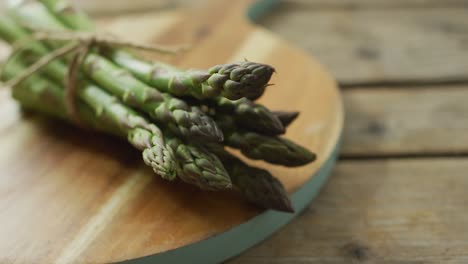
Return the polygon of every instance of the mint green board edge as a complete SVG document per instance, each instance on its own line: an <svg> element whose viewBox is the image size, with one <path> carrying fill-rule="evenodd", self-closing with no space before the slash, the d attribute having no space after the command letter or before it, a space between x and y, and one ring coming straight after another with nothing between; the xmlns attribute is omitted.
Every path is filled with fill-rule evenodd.
<svg viewBox="0 0 468 264"><path fill-rule="evenodd" d="M162 253L124 261L119 263L131 264L170 263L170 264L187 263L201 263L205 264L220 263L239 254L267 238L283 226L293 219L304 210L309 203L315 198L327 180L337 159L341 143L341 135L338 141L330 156L314 176L293 194L291 196L291 200L296 210L294 214L280 212L268 210L246 222L228 231L200 242ZM254 3L247 11L247 17L253 21L257 20L268 11L278 4L280 0L262 0Z"/></svg>

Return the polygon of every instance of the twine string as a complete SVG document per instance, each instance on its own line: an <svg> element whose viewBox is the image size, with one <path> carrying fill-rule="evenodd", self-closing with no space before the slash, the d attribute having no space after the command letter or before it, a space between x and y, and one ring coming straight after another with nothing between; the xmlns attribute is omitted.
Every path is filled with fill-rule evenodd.
<svg viewBox="0 0 468 264"><path fill-rule="evenodd" d="M67 74L64 82L65 86L65 92L64 90L65 98L65 105L67 113L73 122L82 128L86 128L83 121L80 119L79 114L77 110L76 104L77 90L78 84L77 86L79 70L84 60L92 45L91 41L90 43L85 43L74 53L72 58L68 66Z"/></svg>
<svg viewBox="0 0 468 264"><path fill-rule="evenodd" d="M137 50L161 53L164 54L176 54L189 48L188 46L171 47L160 45L147 45L129 41L122 41L108 34L100 34L84 32L50 31L36 30L30 38L20 40L13 45L13 51L3 65L3 70L8 63L25 51L29 49L27 46L31 41L45 41L68 42L67 44L50 52L42 57L18 75L4 83L5 86L13 88L17 86L30 76L39 71L51 62L68 54L72 54L67 70L64 82L65 107L68 115L72 121L82 128L86 128L79 116L76 105L76 101L78 86L77 85L80 69L86 57L94 47L128 48Z"/></svg>

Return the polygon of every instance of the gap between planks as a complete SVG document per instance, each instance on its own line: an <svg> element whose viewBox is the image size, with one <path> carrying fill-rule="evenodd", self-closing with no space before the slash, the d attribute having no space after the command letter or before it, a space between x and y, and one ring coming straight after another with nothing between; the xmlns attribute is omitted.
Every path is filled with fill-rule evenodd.
<svg viewBox="0 0 468 264"><path fill-rule="evenodd" d="M460 85L460 89L461 88L466 88L466 86L461 86L462 85L468 85L468 77L461 76L457 78L442 79L414 80L390 80L367 81L361 82L340 82L338 86L342 89L365 88L379 88L386 87L384 88L395 87L399 87L415 89L416 88L429 88L427 87L439 88L443 85L454 85L452 86Z"/></svg>
<svg viewBox="0 0 468 264"><path fill-rule="evenodd" d="M343 98L346 114L341 155L341 159L364 159L413 158L432 157L437 158L445 156L449 157L468 156L468 106L466 102L468 95L468 85L453 86L443 85L437 88L433 87L420 87L416 89L411 89L404 87L391 87L344 89Z"/></svg>
<svg viewBox="0 0 468 264"><path fill-rule="evenodd" d="M411 153L397 153L387 154L377 153L355 154L339 154L339 161L369 161L388 160L393 159L391 160L418 159L426 159L430 158L433 159L456 158L468 158L468 151L466 152L433 152Z"/></svg>
<svg viewBox="0 0 468 264"><path fill-rule="evenodd" d="M387 84L403 85L403 83L414 84L447 83L460 83L468 80L468 76L466 72L468 55L468 24L466 18L466 8L457 7L427 8L410 9L406 8L394 9L363 10L359 9L353 10L342 9L318 11L285 4L270 13L260 20L261 24L293 43L303 48L316 57L329 69L342 85L349 86Z"/></svg>

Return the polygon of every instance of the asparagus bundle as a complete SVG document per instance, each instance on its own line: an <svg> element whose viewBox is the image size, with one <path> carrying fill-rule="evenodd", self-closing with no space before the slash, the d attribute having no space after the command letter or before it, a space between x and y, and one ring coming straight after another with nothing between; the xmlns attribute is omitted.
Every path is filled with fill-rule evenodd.
<svg viewBox="0 0 468 264"><path fill-rule="evenodd" d="M139 58L116 46L99 43L83 55L83 62L77 72L76 115L69 111L70 101L64 96L70 88L62 85L72 70L63 63L73 61L66 53L83 50L82 46L96 41L83 42L81 38L57 38L33 39L35 28L62 33L68 36L73 36L70 30L93 31L95 26L88 17L62 0L39 0L20 4L11 8L8 16L0 16L0 38L12 44L27 40L27 50L14 57L2 70L3 80L10 80L27 73L24 81L15 83L13 95L22 105L73 122L78 119L90 128L127 138L128 142L143 152L143 161L164 179L172 180L176 178L205 190L237 189L247 200L260 207L289 212L294 210L283 185L266 170L250 166L226 151L225 146L237 148L247 157L285 166L300 166L313 161L316 155L297 144L278 135L283 134L287 126L297 118L298 112L273 111L253 101L263 94L274 71L272 66L248 61L216 65L207 70L182 70L161 62L151 62ZM60 52L64 54L58 62L47 58ZM23 66L30 64L34 66L43 60L47 62L32 70Z"/></svg>
<svg viewBox="0 0 468 264"><path fill-rule="evenodd" d="M118 97L121 101L146 113L154 120L167 125L174 133L188 137L197 137L210 140L218 141L222 140L222 135L213 120L205 115L196 107L187 105L184 101L152 88L135 78L126 70L117 66L105 58L96 53L89 53L84 60L82 68L86 75L108 92ZM32 28L38 27L42 29L53 30L65 30L66 28L56 19L48 14L46 9L38 3L31 2L24 5L19 8L15 8L10 11L17 22L22 25L27 25ZM9 30L14 32L16 41L23 39L29 34L25 30L18 28Z"/></svg>
<svg viewBox="0 0 468 264"><path fill-rule="evenodd" d="M285 130L280 120L265 107L252 102L248 99L256 99L262 95L274 71L271 66L247 61L214 66L207 71L199 70L193 70L181 71L172 66L160 62L152 63L138 59L127 52L119 50L107 50L106 54L113 62L131 72L139 79L163 92L167 92L177 96L191 96L197 99L213 99L211 103L217 105L219 109L235 115L237 122L241 125L259 132L276 135L284 133ZM41 2L72 30L89 31L94 29L92 21L83 13L75 9L65 1L57 0L41 0ZM31 6L28 11L19 12L24 18L28 18L30 12L34 12L34 17L41 15L42 19L21 19L25 23L33 21L37 27L40 20L42 27L61 29L65 25L60 25L46 14L41 6Z"/></svg>
<svg viewBox="0 0 468 264"><path fill-rule="evenodd" d="M192 96L199 99L213 98L219 96L234 100L245 97L251 99L256 99L262 95L274 71L271 66L247 61L214 66L207 70L179 70L172 66L160 62L156 63L151 63L147 61L138 59L126 52L118 51L113 50L107 55L118 65L129 70L139 79L163 91L179 96ZM89 19L87 15L72 7L68 2L60 0L41 0L41 2L52 12L66 25L72 30L85 31L93 31L94 27L93 22Z"/></svg>
<svg viewBox="0 0 468 264"><path fill-rule="evenodd" d="M101 130L105 130L117 135L126 136L129 142L138 149L143 150L143 158L146 164L152 167L154 171L162 177L171 180L176 177L176 166L171 148L165 145L162 133L157 126L148 122L132 110L118 103L113 97L108 95L100 89L92 85L88 85L81 88L79 94L80 98L87 102L89 109L83 104L78 104L78 110L82 118L87 121L88 125ZM13 89L13 96L25 106L29 108L38 109L61 118L70 118L65 115L64 92L59 86L39 76L34 75L29 77L21 87ZM8 63L3 69L2 76L6 80L21 72L25 67L17 61L13 60ZM95 111L90 113L90 109Z"/></svg>

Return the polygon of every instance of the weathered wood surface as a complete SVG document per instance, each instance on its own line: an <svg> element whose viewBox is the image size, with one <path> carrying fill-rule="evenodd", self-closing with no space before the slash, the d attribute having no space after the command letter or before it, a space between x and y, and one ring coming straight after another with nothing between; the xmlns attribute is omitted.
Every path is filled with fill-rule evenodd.
<svg viewBox="0 0 468 264"><path fill-rule="evenodd" d="M283 0L283 2L288 3L301 5L306 8L365 8L386 7L433 7L444 6L442 7L451 6L463 6L468 5L468 0Z"/></svg>
<svg viewBox="0 0 468 264"><path fill-rule="evenodd" d="M292 263L296 264L315 263L437 263L468 263L468 217L464 209L468 203L466 192L468 181L466 174L468 163L465 158L455 159L440 158L441 159L358 161L342 161L336 168L331 180L319 196L301 216L271 238L260 245L248 251L229 263Z"/></svg>
<svg viewBox="0 0 468 264"><path fill-rule="evenodd" d="M303 5L286 2L269 14L261 23L286 39L298 45L317 57L323 63L330 68L332 72L343 85L350 85L376 83L434 82L461 80L468 80L468 23L466 6L431 8L377 8L339 9L316 9L311 5L308 9Z"/></svg>
<svg viewBox="0 0 468 264"><path fill-rule="evenodd" d="M433 87L378 87L344 90L344 100L346 119L342 155L346 157L357 157L394 156L441 155L468 154L468 85L452 86L446 85Z"/></svg>

